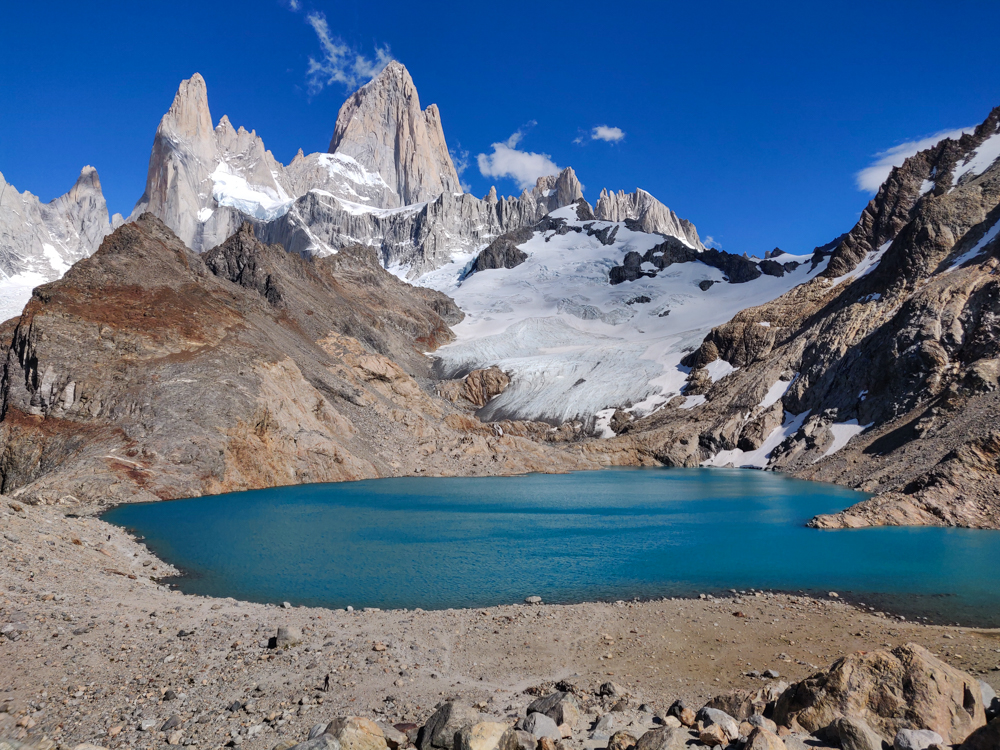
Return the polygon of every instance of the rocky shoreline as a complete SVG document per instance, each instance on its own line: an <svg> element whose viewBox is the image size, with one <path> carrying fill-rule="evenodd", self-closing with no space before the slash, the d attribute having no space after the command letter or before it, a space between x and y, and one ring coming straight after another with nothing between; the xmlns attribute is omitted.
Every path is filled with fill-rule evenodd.
<svg viewBox="0 0 1000 750"><path fill-rule="evenodd" d="M782 680L793 686L847 653L884 651L918 643L969 676L1000 688L1000 631L929 626L863 610L833 597L815 598L740 591L727 598L566 605L518 604L467 610L333 611L319 608L283 607L185 595L164 586L160 579L178 573L123 531L90 515L100 508L33 506L3 502L0 556L0 736L35 747L161 747L171 741L196 748L237 744L251 749L293 746L341 716L381 722L383 736L370 742L400 742L390 727L423 728L444 703L461 705L506 728L476 726L463 750L513 750L506 730L527 717L528 705L557 691L573 694L581 718L568 737L537 739L542 750L627 750L629 738L613 734L626 731L640 750L669 747L665 735L698 743L713 723L674 728L670 709L680 699L694 711L732 690L777 692ZM354 746L348 735L361 725L349 722L310 747ZM795 732L781 737L785 747L838 747L807 737L801 720ZM441 745L423 743L423 750L443 750ZM608 721L622 721L608 734Z"/></svg>

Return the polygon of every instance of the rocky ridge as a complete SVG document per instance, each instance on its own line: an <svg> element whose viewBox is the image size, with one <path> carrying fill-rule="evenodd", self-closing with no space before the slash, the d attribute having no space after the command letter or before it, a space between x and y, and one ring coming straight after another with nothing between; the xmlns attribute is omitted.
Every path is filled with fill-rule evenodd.
<svg viewBox="0 0 1000 750"><path fill-rule="evenodd" d="M327 259L307 260L256 240L249 224L221 245L201 255L190 252L157 218L147 213L109 236L94 255L76 264L63 279L38 288L19 320L8 326L2 382L0 491L36 504L98 499L103 503L182 497L302 482L335 481L425 472L498 474L585 468L592 463L551 446L566 435L532 423L483 424L433 392L426 353L452 337L448 325L462 315L445 295L406 285L381 268L373 251L359 246Z"/></svg>
<svg viewBox="0 0 1000 750"><path fill-rule="evenodd" d="M29 298L35 285L59 278L73 263L93 253L105 236L122 223L120 214L110 218L97 172L93 167L85 166L70 191L46 204L29 192L20 193L0 175L0 318L5 320L19 313Z"/></svg>
<svg viewBox="0 0 1000 750"><path fill-rule="evenodd" d="M1000 163L987 159L1000 135L1000 107L972 134L944 142L911 158L893 172L850 233L834 249L827 268L815 278L767 304L744 310L715 330L683 362L692 368L685 394L699 394L705 402L685 412L669 407L646 419L629 423L619 445L643 451L670 465L750 465L779 469L802 477L846 484L877 495L842 514L815 519L823 527L899 524L957 525L984 528L999 528L997 440L994 426L998 413L996 309L997 228L1000 217ZM706 371L720 363L729 374L715 382Z"/></svg>

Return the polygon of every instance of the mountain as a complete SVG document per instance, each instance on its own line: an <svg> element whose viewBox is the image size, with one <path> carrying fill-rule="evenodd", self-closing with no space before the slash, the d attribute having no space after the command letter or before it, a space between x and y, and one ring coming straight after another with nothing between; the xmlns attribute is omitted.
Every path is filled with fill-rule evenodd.
<svg viewBox="0 0 1000 750"><path fill-rule="evenodd" d="M532 226L501 235L469 263L454 262L421 276L417 282L450 295L467 316L454 329L457 340L436 351L438 375L447 378L460 377L477 368L498 367L513 379L509 387L478 410L481 419L542 419L554 425L577 421L588 431L607 435L608 421L617 407L629 407L636 416L652 413L682 391L688 370L679 361L712 330L746 307L770 301L821 272L826 260L815 263L813 254L758 260L703 248L692 225L682 238L643 230L639 216L673 215L648 194L619 195L615 200L618 207L645 205L648 211L623 216L619 221L599 220L582 197L575 204L551 211Z"/></svg>
<svg viewBox="0 0 1000 750"><path fill-rule="evenodd" d="M447 147L437 106L432 104L422 111L417 90L409 73L401 63L392 60L374 79L354 93L341 107L329 148L329 153L349 156L384 180L395 191L396 205L407 205L431 201L443 193L462 193L460 181Z"/></svg>
<svg viewBox="0 0 1000 750"><path fill-rule="evenodd" d="M106 235L123 221L119 214L110 219L97 172L92 166L85 166L70 191L46 204L29 192L20 193L0 175L0 319L5 320L20 313L36 285L59 278L73 263L93 253Z"/></svg>
<svg viewBox="0 0 1000 750"><path fill-rule="evenodd" d="M895 168L852 230L836 243L824 269L774 301L746 308L715 329L681 363L690 370L685 379L683 395L650 416L619 414L619 433L606 450L633 451L669 465L732 465L779 469L804 478L838 482L875 495L843 513L814 519L818 527L923 524L1000 528L1000 379L1000 281L1000 111L997 107L973 133L938 143Z"/></svg>
<svg viewBox="0 0 1000 750"><path fill-rule="evenodd" d="M20 318L3 327L3 376L0 380L0 490L29 502L59 502L68 495L111 502L173 498L302 482L337 481L420 472L501 474L586 468L593 463L553 448L547 425L484 425L425 386L431 362L425 353L452 338L448 325L462 315L446 296L403 283L381 268L372 250L357 245L330 258L307 260L256 240L250 223L220 245L200 255L192 252L159 219L147 213L112 233L94 255L75 264L61 280L39 287Z"/></svg>
<svg viewBox="0 0 1000 750"><path fill-rule="evenodd" d="M623 191L612 193L602 190L594 212L597 219L616 222L633 221L640 230L649 233L658 233L679 238L686 244L698 249L704 249L694 225L690 222L681 218L646 191L638 189L634 192L627 194Z"/></svg>
<svg viewBox="0 0 1000 750"><path fill-rule="evenodd" d="M300 152L288 167L277 161L254 130L235 129L225 115L213 129L205 80L198 74L182 82L172 104L157 128L149 164L146 188L129 219L134 220L147 210L165 222L187 246L198 252L225 241L247 219L266 222L285 214L295 198L314 188L351 196L354 200L367 201L379 206L394 204L394 192L377 176L346 155L313 154L306 156Z"/></svg>

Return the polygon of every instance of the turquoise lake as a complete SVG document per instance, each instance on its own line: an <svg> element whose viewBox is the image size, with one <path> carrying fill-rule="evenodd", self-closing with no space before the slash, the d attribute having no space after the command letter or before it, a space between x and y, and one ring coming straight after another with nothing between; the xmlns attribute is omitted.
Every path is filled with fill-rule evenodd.
<svg viewBox="0 0 1000 750"><path fill-rule="evenodd" d="M157 503L126 505L109 510L103 518L138 533L153 551L185 572L172 582L184 592L257 601L333 607L426 608L472 607L517 602L535 594L552 603L678 596L756 589L825 594L830 591L877 608L941 623L1000 627L1000 532L933 528L883 528L821 532L803 526L812 515L844 509L865 496L838 486L800 481L770 472L744 470L664 469L618 469L558 475L476 478L401 478L287 487Z"/></svg>

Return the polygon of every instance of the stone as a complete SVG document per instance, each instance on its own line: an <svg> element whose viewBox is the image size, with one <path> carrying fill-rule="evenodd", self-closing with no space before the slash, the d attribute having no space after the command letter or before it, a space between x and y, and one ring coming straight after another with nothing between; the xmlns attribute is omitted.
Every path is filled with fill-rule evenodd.
<svg viewBox="0 0 1000 750"><path fill-rule="evenodd" d="M614 733L608 741L607 750L628 750L636 745L638 739L628 732L621 730Z"/></svg>
<svg viewBox="0 0 1000 750"><path fill-rule="evenodd" d="M848 717L842 717L834 722L833 727L835 733L839 738L841 747L845 750L882 750L882 738L872 730L863 719Z"/></svg>
<svg viewBox="0 0 1000 750"><path fill-rule="evenodd" d="M307 739L311 740L325 733L328 722L316 724L310 729Z"/></svg>
<svg viewBox="0 0 1000 750"><path fill-rule="evenodd" d="M517 741L519 750L536 750L538 741L536 737L530 733L520 729L515 729L515 738Z"/></svg>
<svg viewBox="0 0 1000 750"><path fill-rule="evenodd" d="M522 726L523 729L540 739L547 737L555 741L562 739L562 734L556 722L550 717L538 712L534 712L528 714Z"/></svg>
<svg viewBox="0 0 1000 750"><path fill-rule="evenodd" d="M86 743L81 743L73 747L73 750L105 750L104 746L84 742Z"/></svg>
<svg viewBox="0 0 1000 750"><path fill-rule="evenodd" d="M381 721L375 722L382 732L389 750L398 750L410 743L409 736L396 726ZM417 729L416 725L411 725L414 731Z"/></svg>
<svg viewBox="0 0 1000 750"><path fill-rule="evenodd" d="M534 701L526 708L526 713L536 712L545 714L554 720L557 725L568 724L572 729L580 725L581 717L578 704L575 697L571 693L565 692L557 692Z"/></svg>
<svg viewBox="0 0 1000 750"><path fill-rule="evenodd" d="M719 724L710 724L699 731L699 741L704 745L709 747L724 746L729 744L729 739L724 729Z"/></svg>
<svg viewBox="0 0 1000 750"><path fill-rule="evenodd" d="M324 734L331 736L338 741L341 750L387 750L387 745L382 731L374 721L359 717L351 716L336 718L327 725Z"/></svg>
<svg viewBox="0 0 1000 750"><path fill-rule="evenodd" d="M463 704L448 702L441 706L427 721L420 731L417 740L417 747L421 750L428 750L433 747L448 750L454 750L455 735L464 726L478 723L482 720L479 712L472 708Z"/></svg>
<svg viewBox="0 0 1000 750"><path fill-rule="evenodd" d="M762 676L766 679L776 679L780 678L780 673L776 670L772 669L768 669L763 672Z"/></svg>
<svg viewBox="0 0 1000 750"><path fill-rule="evenodd" d="M514 730L507 725L499 722L486 721L465 726L456 733L454 750L518 750L519 746L518 738Z"/></svg>
<svg viewBox="0 0 1000 750"><path fill-rule="evenodd" d="M183 733L179 730L172 732L168 735L167 740L167 745L180 745L182 741L183 737Z"/></svg>
<svg viewBox="0 0 1000 750"><path fill-rule="evenodd" d="M169 689L164 692L163 697L163 701L169 701L176 700L177 696L174 690Z"/></svg>
<svg viewBox="0 0 1000 750"><path fill-rule="evenodd" d="M786 750L786 743L774 733L762 727L755 727L748 735L743 750Z"/></svg>
<svg viewBox="0 0 1000 750"><path fill-rule="evenodd" d="M986 682L979 680L980 689L982 696L986 717L988 721L1000 715L1000 699L992 687Z"/></svg>
<svg viewBox="0 0 1000 750"><path fill-rule="evenodd" d="M680 728L682 724L681 720L677 717L672 715L668 715L660 719L663 726L670 728ZM691 714L692 716L692 726L694 722L693 718L694 714L692 710Z"/></svg>
<svg viewBox="0 0 1000 750"><path fill-rule="evenodd" d="M333 737L323 733L322 735L304 742L292 745L288 750L340 750L340 746L337 740Z"/></svg>
<svg viewBox="0 0 1000 750"><path fill-rule="evenodd" d="M1000 747L1000 718L995 718L987 725L978 729L970 735L969 735L961 746L960 750L995 750Z"/></svg>
<svg viewBox="0 0 1000 750"><path fill-rule="evenodd" d="M706 727L716 725L722 729L728 739L732 741L736 740L739 736L739 726L734 718L721 710L705 707L698 712L697 719L703 723Z"/></svg>
<svg viewBox="0 0 1000 750"><path fill-rule="evenodd" d="M767 730L773 733L777 733L777 726L774 721L760 714L755 714L750 716L747 720L748 723L755 727L759 727Z"/></svg>
<svg viewBox="0 0 1000 750"><path fill-rule="evenodd" d="M932 746L945 744L943 738L936 732L924 729L901 729L897 733L893 741L893 750L927 750Z"/></svg>
<svg viewBox="0 0 1000 750"><path fill-rule="evenodd" d="M537 750L557 750L557 745L556 741L549 737L540 737L537 742Z"/></svg>
<svg viewBox="0 0 1000 750"><path fill-rule="evenodd" d="M617 697L623 696L626 692L624 688L614 682L610 681L600 685L598 692L600 696Z"/></svg>
<svg viewBox="0 0 1000 750"><path fill-rule="evenodd" d="M599 740L608 739L621 722L612 712L600 717L595 724L590 737L595 740Z"/></svg>
<svg viewBox="0 0 1000 750"><path fill-rule="evenodd" d="M969 675L943 662L921 646L912 643L887 651L860 652L840 659L827 670L816 674L786 690L777 701L773 718L779 725L800 726L806 731L814 733L825 728L843 715L862 719L883 739L890 742L899 730L906 728L931 729L944 737L948 743L959 744L976 729L985 724L985 714L978 682Z"/></svg>
<svg viewBox="0 0 1000 750"><path fill-rule="evenodd" d="M542 602L542 598L536 595L532 595L525 598L525 603L532 604L539 604Z"/></svg>
<svg viewBox="0 0 1000 750"><path fill-rule="evenodd" d="M688 750L688 744L692 737L691 732L687 729L669 728L665 727L648 731L639 738L635 746L635 750Z"/></svg>
<svg viewBox="0 0 1000 750"><path fill-rule="evenodd" d="M293 740L287 739L280 742L273 746L272 750L290 750L298 744Z"/></svg>
<svg viewBox="0 0 1000 750"><path fill-rule="evenodd" d="M275 648L289 648L301 644L303 636L299 628L291 626L282 626L277 629L275 641Z"/></svg>
<svg viewBox="0 0 1000 750"><path fill-rule="evenodd" d="M169 731L178 727L183 723L179 715L173 714L168 718L160 728L160 731L165 732Z"/></svg>
<svg viewBox="0 0 1000 750"><path fill-rule="evenodd" d="M685 727L693 727L697 720L695 711L689 707L681 700L677 700L672 704L668 710L668 715L676 717Z"/></svg>
<svg viewBox="0 0 1000 750"><path fill-rule="evenodd" d="M150 718L141 720L139 724L139 730L145 732L152 731L158 726L159 722L155 719Z"/></svg>

